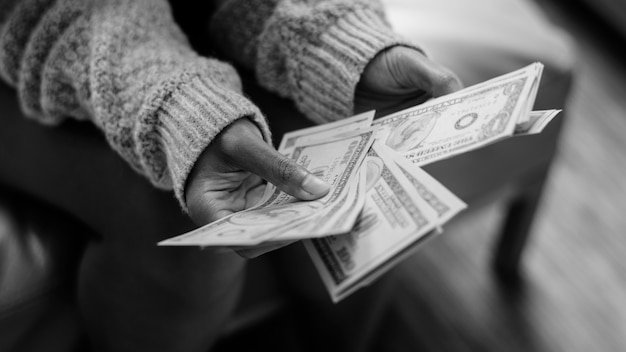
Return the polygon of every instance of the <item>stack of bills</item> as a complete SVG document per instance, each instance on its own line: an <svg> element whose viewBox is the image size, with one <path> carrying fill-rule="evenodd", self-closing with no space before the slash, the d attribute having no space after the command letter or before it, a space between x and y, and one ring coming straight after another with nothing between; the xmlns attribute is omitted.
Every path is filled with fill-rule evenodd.
<svg viewBox="0 0 626 352"><path fill-rule="evenodd" d="M338 302L356 290L370 283L412 253L428 239L441 232L444 224L466 207L465 203L419 167L424 165L470 151L513 136L539 133L561 110L531 111L537 93L543 66L537 62L524 68L402 111L374 120L374 112L360 114L344 120L291 132L284 136L278 150L331 185L331 191L320 200L300 201L269 184L260 203L252 208L231 215L182 235L162 241L158 245L179 246L228 246L251 257L270 248L278 248L294 241L302 240L334 302Z"/></svg>

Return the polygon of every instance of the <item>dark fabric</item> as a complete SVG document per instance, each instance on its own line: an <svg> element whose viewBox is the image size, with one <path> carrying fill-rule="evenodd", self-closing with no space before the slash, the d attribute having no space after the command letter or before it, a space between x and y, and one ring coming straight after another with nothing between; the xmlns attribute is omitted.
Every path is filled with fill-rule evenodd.
<svg viewBox="0 0 626 352"><path fill-rule="evenodd" d="M77 349L83 340L75 304L75 278L81 251L90 231L67 215L30 197L0 187L0 226L5 230L0 232L0 351L40 351L67 352Z"/></svg>
<svg viewBox="0 0 626 352"><path fill-rule="evenodd" d="M215 53L210 44L207 33L208 26L207 22L210 17L216 10L217 6L215 1L169 0L173 13L175 21L187 36L193 48L203 55L208 55L213 56Z"/></svg>
<svg viewBox="0 0 626 352"><path fill-rule="evenodd" d="M71 121L55 127L44 126L22 116L13 91L0 83L0 106L2 110L0 121L0 191L0 200L10 198L1 196L10 192L11 208L24 229L0 240L0 351L67 351L71 348L80 348L84 337L76 309L75 295L76 275L82 247L85 241L97 239L100 232L113 231L131 236L137 231L149 231L165 238L190 230L195 226L181 210L172 193L156 189L144 178L131 169L107 144L100 132L89 123ZM260 258L250 267L243 297L225 332L232 335L274 314L286 302L267 258Z"/></svg>

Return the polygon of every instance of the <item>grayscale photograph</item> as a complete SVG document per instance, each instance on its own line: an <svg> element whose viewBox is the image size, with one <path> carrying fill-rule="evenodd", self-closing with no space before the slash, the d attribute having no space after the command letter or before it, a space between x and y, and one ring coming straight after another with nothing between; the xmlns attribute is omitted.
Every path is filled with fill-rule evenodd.
<svg viewBox="0 0 626 352"><path fill-rule="evenodd" d="M626 7L626 0L79 0L0 0L0 352L228 352L233 351L322 352L626 352L626 127Z"/></svg>

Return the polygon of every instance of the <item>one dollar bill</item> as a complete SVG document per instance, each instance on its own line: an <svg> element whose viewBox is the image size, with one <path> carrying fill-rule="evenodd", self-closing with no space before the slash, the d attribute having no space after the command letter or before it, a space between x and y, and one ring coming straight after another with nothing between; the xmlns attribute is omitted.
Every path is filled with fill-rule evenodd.
<svg viewBox="0 0 626 352"><path fill-rule="evenodd" d="M380 128L379 138L386 145L412 162L420 166L476 149L503 139L513 135L518 121L526 121L530 113L531 104L535 99L537 83L542 71L542 64L535 63L517 71L430 101L374 121L373 126Z"/></svg>
<svg viewBox="0 0 626 352"><path fill-rule="evenodd" d="M464 203L424 172L412 175L413 181L409 179L386 148L375 142L363 163L361 172L366 175L365 204L353 229L347 234L307 240L304 243L333 300L337 302L382 274L408 253L407 248L416 249L418 244L437 231L444 217L451 217L465 207ZM438 185L434 191L445 190L442 194L434 194L423 187L433 184Z"/></svg>

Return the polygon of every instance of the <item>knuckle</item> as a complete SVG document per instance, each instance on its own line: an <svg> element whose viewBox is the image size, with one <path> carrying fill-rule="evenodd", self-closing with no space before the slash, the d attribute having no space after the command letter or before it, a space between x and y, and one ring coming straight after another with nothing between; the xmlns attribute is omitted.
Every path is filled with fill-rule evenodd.
<svg viewBox="0 0 626 352"><path fill-rule="evenodd" d="M275 161L275 169L277 181L281 183L281 184L285 184L290 183L294 176L297 172L297 168L295 164L288 159L283 157L278 157Z"/></svg>

